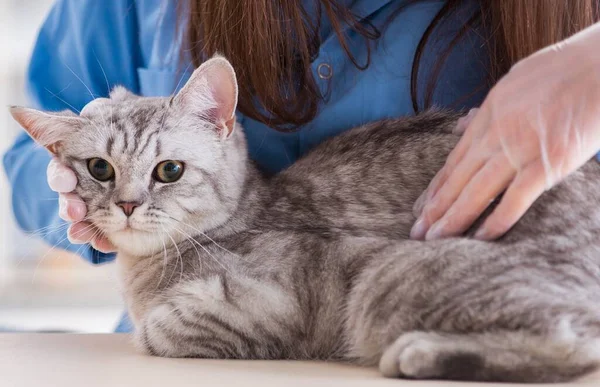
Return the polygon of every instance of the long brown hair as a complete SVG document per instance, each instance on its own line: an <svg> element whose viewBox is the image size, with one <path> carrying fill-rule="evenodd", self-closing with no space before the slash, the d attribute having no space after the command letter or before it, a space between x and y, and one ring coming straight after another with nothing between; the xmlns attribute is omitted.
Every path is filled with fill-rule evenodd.
<svg viewBox="0 0 600 387"><path fill-rule="evenodd" d="M181 26L186 28L186 54L190 54L193 65L198 66L210 55L219 52L229 58L236 70L240 86L238 109L245 115L278 130L289 130L311 121L316 115L322 97L311 72L311 63L317 55L320 43L320 14L325 13L346 54L356 67L364 69L369 66L370 54L364 63L357 62L344 35L345 25L362 36L369 51L380 35L378 30L335 0L313 0L317 16L307 11L308 0L254 0L250 1L228 0L189 0L184 7L180 7ZM423 108L431 105L436 79L450 50L469 30L480 28L486 32L490 60L489 85L493 84L516 62L541 48L565 38L597 21L599 16L597 0L480 0L480 8L466 23L439 58L425 89ZM418 101L419 68L422 55L437 27L446 21L464 0L447 0L427 29L418 46L413 63L411 91L415 111L421 110ZM405 5L420 1L413 0Z"/></svg>

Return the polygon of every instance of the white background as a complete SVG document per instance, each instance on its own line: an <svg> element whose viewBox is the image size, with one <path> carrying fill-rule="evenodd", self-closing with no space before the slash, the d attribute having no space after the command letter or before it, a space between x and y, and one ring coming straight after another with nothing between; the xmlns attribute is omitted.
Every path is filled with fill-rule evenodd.
<svg viewBox="0 0 600 387"><path fill-rule="evenodd" d="M2 167L0 174L0 330L29 330L54 329L84 332L108 332L113 329L123 306L118 292L114 265L93 266L76 257L53 249L32 236L20 232L15 225L10 206L11 191ZM28 105L25 94L24 78L30 54L39 28L52 4L53 0L0 0L0 153L4 153L20 130L7 112L6 105Z"/></svg>

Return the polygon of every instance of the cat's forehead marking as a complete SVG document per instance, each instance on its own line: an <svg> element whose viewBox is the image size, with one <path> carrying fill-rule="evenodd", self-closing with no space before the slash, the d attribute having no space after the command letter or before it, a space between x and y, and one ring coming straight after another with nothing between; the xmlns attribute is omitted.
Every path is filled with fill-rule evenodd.
<svg viewBox="0 0 600 387"><path fill-rule="evenodd" d="M145 101L140 99L123 103L114 103L102 101L95 105L89 107L86 113L92 120L92 126L103 128L105 140L103 144L98 144L107 154L112 156L126 154L130 157L134 156L141 157L155 141L156 133L160 127L160 121L165 115L164 104L159 101Z"/></svg>

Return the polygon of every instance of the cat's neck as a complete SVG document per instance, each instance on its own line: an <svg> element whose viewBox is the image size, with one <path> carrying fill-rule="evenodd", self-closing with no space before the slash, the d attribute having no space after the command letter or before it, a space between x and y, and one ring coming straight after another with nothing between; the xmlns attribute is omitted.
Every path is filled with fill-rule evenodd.
<svg viewBox="0 0 600 387"><path fill-rule="evenodd" d="M269 182L270 178L260 171L257 164L249 158L248 153L245 135L243 129L238 122L236 129L231 139L231 147L230 151L237 152L244 152L244 156L237 159L235 169L239 172L238 179L243 182L240 187L238 198L229 209L225 221L213 228L204 230L202 234L196 236L195 239L200 242L205 241L210 241L214 239L224 239L251 229L268 204L268 201L264 199L270 196L270 187Z"/></svg>
<svg viewBox="0 0 600 387"><path fill-rule="evenodd" d="M256 164L252 161L248 159L244 180L244 184L236 207L231 213L226 222L220 226L206 232L209 237L225 238L237 234L247 231L252 228L256 220L264 210L266 204L265 197L269 195L269 178L259 170Z"/></svg>

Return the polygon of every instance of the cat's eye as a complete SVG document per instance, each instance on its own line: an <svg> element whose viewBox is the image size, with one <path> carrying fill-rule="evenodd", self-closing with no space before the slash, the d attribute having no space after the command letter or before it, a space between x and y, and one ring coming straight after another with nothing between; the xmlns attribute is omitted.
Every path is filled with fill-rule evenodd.
<svg viewBox="0 0 600 387"><path fill-rule="evenodd" d="M172 160L168 160L160 163L155 168L153 173L153 177L158 181L165 183L171 183L177 181L182 175L184 170L184 166L182 162Z"/></svg>
<svg viewBox="0 0 600 387"><path fill-rule="evenodd" d="M98 180L102 182L110 180L114 178L114 170L111 164L107 161L103 159L99 158L93 158L88 160L87 164L88 170L93 177Z"/></svg>

